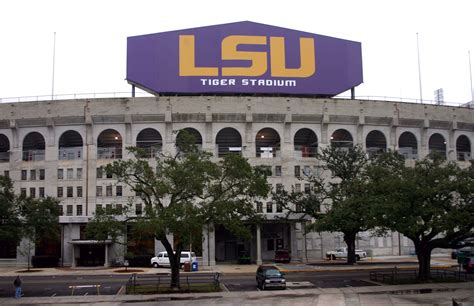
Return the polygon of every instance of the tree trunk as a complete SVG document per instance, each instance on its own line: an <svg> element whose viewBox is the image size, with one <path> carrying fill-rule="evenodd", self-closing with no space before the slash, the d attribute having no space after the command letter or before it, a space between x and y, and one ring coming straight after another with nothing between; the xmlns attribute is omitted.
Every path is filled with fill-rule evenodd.
<svg viewBox="0 0 474 306"><path fill-rule="evenodd" d="M355 263L356 263L355 244L356 237L356 233L345 233L344 236L344 240L347 246L347 253L348 251L347 258L347 264L352 265Z"/></svg>
<svg viewBox="0 0 474 306"><path fill-rule="evenodd" d="M416 243L415 244L415 248L419 264L418 277L419 280L424 282L430 279L431 277L430 272L431 252L431 248L430 248L426 245L425 245L420 242Z"/></svg>
<svg viewBox="0 0 474 306"><path fill-rule="evenodd" d="M173 251L173 248L166 237L167 236L163 237L160 237L160 240L164 246L168 254L170 263L171 271L171 279L170 288L180 288L180 261L181 249L181 245L178 245L177 249Z"/></svg>

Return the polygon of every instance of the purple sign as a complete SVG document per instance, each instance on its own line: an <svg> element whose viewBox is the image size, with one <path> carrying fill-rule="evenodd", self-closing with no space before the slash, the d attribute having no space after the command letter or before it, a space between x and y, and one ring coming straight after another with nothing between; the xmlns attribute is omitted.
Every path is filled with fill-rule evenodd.
<svg viewBox="0 0 474 306"><path fill-rule="evenodd" d="M185 94L203 94L210 93L243 94L247 93L334 96L362 83L363 79L362 70L361 43L246 21L241 22L130 37L127 42L127 81L149 92L156 93Z"/></svg>

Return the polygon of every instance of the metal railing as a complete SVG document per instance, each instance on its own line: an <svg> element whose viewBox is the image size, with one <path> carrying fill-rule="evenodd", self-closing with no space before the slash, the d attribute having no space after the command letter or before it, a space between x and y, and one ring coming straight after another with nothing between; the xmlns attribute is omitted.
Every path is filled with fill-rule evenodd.
<svg viewBox="0 0 474 306"><path fill-rule="evenodd" d="M401 147L398 149L398 153L404 157L406 159L411 159L415 160L418 159L418 153L417 149L410 147Z"/></svg>
<svg viewBox="0 0 474 306"><path fill-rule="evenodd" d="M23 161L41 161L45 160L45 150L26 150L28 151L23 151L22 158Z"/></svg>
<svg viewBox="0 0 474 306"><path fill-rule="evenodd" d="M60 148L58 151L58 159L61 160L77 160L82 158L83 154L83 147L70 147L68 148Z"/></svg>
<svg viewBox="0 0 474 306"><path fill-rule="evenodd" d="M457 160L460 161L468 161L472 159L471 154L471 152L457 152Z"/></svg>
<svg viewBox="0 0 474 306"><path fill-rule="evenodd" d="M8 152L0 152L0 162L9 162L10 160L10 153Z"/></svg>
<svg viewBox="0 0 474 306"><path fill-rule="evenodd" d="M35 101L67 100L86 99L109 98L128 98L132 97L131 92L105 92L101 93L77 93L53 95L38 95L15 97L6 97L0 98L0 103L30 102ZM422 101L419 99L402 97L378 96L364 95L366 96L356 96L355 99L360 100L379 101L396 102L430 105L439 105L436 101L423 99ZM444 106L465 107L472 108L474 107L474 103L470 102L459 102L447 101L443 103ZM135 92L135 97L153 97L152 94L137 89ZM351 96L335 96L334 99L350 100Z"/></svg>
<svg viewBox="0 0 474 306"><path fill-rule="evenodd" d="M317 151L318 151L318 147L316 146L310 146L298 145L294 145L294 156L295 158L308 157L316 157Z"/></svg>
<svg viewBox="0 0 474 306"><path fill-rule="evenodd" d="M281 157L281 154L280 147L271 147L265 146L267 147L256 147L256 157L263 158L270 158Z"/></svg>
<svg viewBox="0 0 474 306"><path fill-rule="evenodd" d="M418 269L409 269L399 268L395 267L395 268L382 271L370 271L370 281L381 282L387 284L396 284L415 280L419 278ZM458 268L454 269L438 268L431 268L431 277L438 280L446 280L469 281L474 281L474 275L461 270L459 266Z"/></svg>
<svg viewBox="0 0 474 306"><path fill-rule="evenodd" d="M233 147L228 146L224 146L217 144L216 144L215 148L218 157L222 157L225 155L229 154L233 154L242 155L242 150L243 150L242 146L231 146Z"/></svg>
<svg viewBox="0 0 474 306"><path fill-rule="evenodd" d="M122 150L121 148L111 147L101 147L97 148L97 159L117 159L122 158Z"/></svg>

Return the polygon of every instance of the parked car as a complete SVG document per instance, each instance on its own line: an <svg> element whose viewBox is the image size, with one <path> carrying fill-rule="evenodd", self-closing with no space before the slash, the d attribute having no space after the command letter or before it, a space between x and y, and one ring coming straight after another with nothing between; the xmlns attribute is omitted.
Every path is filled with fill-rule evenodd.
<svg viewBox="0 0 474 306"><path fill-rule="evenodd" d="M170 266L169 256L167 252L165 251L163 252L159 252L157 256L151 258L151 265L156 268L160 267L161 266ZM197 262L197 258L194 252L186 251L182 251L180 257L180 266L183 266L185 262L191 262L189 263Z"/></svg>
<svg viewBox="0 0 474 306"><path fill-rule="evenodd" d="M466 271L470 273L474 271L474 256L467 256L469 257L465 257L463 262L462 266Z"/></svg>
<svg viewBox="0 0 474 306"><path fill-rule="evenodd" d="M466 247L464 248L456 249L452 251L451 256L452 259L456 259L459 257L465 257L470 255L474 255L474 253L471 248L472 247Z"/></svg>
<svg viewBox="0 0 474 306"><path fill-rule="evenodd" d="M332 251L326 252L326 258L329 259L347 258L347 253L348 255L347 248L348 247L340 247L342 248L338 248L334 251ZM367 257L367 253L365 251L356 249L355 251L356 255L355 254L357 262L358 261L363 258L365 258Z"/></svg>
<svg viewBox="0 0 474 306"><path fill-rule="evenodd" d="M286 289L286 281L284 276L276 266L270 265L260 265L256 272L256 276L257 288L264 290L272 288Z"/></svg>
<svg viewBox="0 0 474 306"><path fill-rule="evenodd" d="M291 256L289 251L284 249L280 249L280 250L275 251L275 257L274 261L276 262L289 263L291 260Z"/></svg>

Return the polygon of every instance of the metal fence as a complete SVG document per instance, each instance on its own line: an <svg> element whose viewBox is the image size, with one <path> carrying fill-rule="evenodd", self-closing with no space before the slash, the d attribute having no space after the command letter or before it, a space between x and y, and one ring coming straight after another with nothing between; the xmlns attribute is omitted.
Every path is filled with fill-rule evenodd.
<svg viewBox="0 0 474 306"><path fill-rule="evenodd" d="M395 267L395 268L387 270L381 271L370 271L370 280L387 284L397 284L418 279L419 274L417 269L403 269ZM444 268L440 269L431 268L431 277L438 280L454 281L452 280L468 282L466 281L474 281L474 275L466 272L458 268L457 270Z"/></svg>

